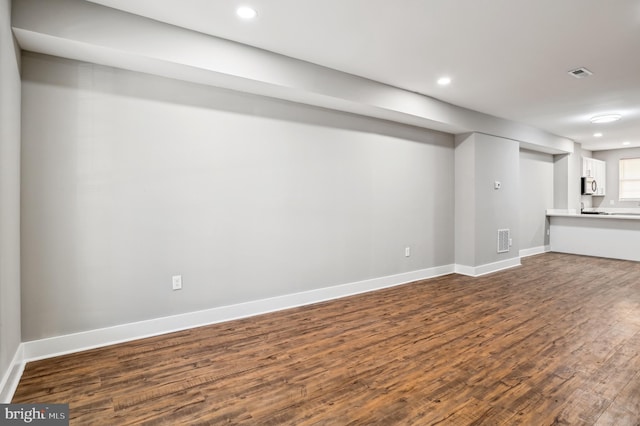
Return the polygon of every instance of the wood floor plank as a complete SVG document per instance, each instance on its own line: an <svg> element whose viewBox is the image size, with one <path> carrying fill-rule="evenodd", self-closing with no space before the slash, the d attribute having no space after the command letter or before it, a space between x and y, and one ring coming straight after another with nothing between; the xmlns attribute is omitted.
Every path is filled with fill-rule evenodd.
<svg viewBox="0 0 640 426"><path fill-rule="evenodd" d="M167 424L354 425L366 424L485 425L638 425L640 413L640 263L551 253L525 258L522 266L476 278L456 274L313 305L28 363L12 402L70 403L71 424L85 425Z"/></svg>
<svg viewBox="0 0 640 426"><path fill-rule="evenodd" d="M640 422L640 369L639 371L637 362L634 367L636 370L636 374L632 375L623 387L617 388L620 390L616 395L613 401L599 417L595 424L600 425L609 425L607 424L623 425L627 424L637 426Z"/></svg>

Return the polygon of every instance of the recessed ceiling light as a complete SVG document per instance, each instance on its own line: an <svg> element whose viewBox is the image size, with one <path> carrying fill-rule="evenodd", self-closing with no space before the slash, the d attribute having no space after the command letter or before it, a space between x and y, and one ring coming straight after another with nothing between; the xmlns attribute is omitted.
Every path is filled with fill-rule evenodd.
<svg viewBox="0 0 640 426"><path fill-rule="evenodd" d="M621 143L623 144L622 145L626 146L630 145L630 142L629 141L625 141Z"/></svg>
<svg viewBox="0 0 640 426"><path fill-rule="evenodd" d="M621 115L619 114L609 114L605 115L595 116L590 119L590 123L599 124L608 123L617 121L621 119Z"/></svg>
<svg viewBox="0 0 640 426"><path fill-rule="evenodd" d="M446 76L438 79L437 82L439 85L444 86L449 85L451 82L451 78Z"/></svg>
<svg viewBox="0 0 640 426"><path fill-rule="evenodd" d="M254 9L250 7L246 6L243 6L236 9L236 13L240 18L249 20L255 18L257 15L257 11Z"/></svg>
<svg viewBox="0 0 640 426"><path fill-rule="evenodd" d="M594 133L593 136L597 138L602 137L603 135L602 133L598 132L596 133Z"/></svg>

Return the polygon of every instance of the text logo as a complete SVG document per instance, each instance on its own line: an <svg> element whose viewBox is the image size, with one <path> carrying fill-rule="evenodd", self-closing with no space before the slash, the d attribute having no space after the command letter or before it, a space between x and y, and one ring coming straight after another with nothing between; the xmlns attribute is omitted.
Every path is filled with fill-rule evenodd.
<svg viewBox="0 0 640 426"><path fill-rule="evenodd" d="M69 426L69 404L0 404L0 426L23 425L52 426Z"/></svg>

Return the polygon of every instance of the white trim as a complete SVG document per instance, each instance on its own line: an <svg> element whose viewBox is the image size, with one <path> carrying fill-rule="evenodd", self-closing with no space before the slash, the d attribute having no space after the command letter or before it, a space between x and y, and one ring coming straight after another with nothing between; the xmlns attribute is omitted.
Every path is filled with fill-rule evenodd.
<svg viewBox="0 0 640 426"><path fill-rule="evenodd" d="M444 265L410 272L292 294L193 312L82 332L25 342L23 344L23 360L32 361L133 340L231 320L238 319L339 298L372 291L453 273L455 269L455 265Z"/></svg>
<svg viewBox="0 0 640 426"><path fill-rule="evenodd" d="M0 381L0 403L10 403L17 388L25 366L23 354L23 344L20 344L17 349L7 371Z"/></svg>
<svg viewBox="0 0 640 426"><path fill-rule="evenodd" d="M529 248L527 249L523 249L519 251L519 255L521 258L535 255L545 253L550 251L550 245L544 245L546 246L541 246Z"/></svg>
<svg viewBox="0 0 640 426"><path fill-rule="evenodd" d="M475 277L487 274L514 267L521 266L520 257L514 257L516 258L507 259L505 260L478 266L455 265L455 272L459 274Z"/></svg>
<svg viewBox="0 0 640 426"><path fill-rule="evenodd" d="M552 215L575 215L580 213L581 212L577 209L546 209L546 213L545 213L547 216Z"/></svg>
<svg viewBox="0 0 640 426"><path fill-rule="evenodd" d="M475 268L471 266L464 265L460 265L456 264L455 267L455 273L468 276L475 276Z"/></svg>

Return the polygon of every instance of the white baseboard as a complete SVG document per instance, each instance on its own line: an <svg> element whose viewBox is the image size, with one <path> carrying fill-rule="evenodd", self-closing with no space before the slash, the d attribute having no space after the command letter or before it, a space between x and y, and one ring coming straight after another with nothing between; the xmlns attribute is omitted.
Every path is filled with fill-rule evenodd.
<svg viewBox="0 0 640 426"><path fill-rule="evenodd" d="M516 258L507 259L503 261L477 266L455 265L455 272L459 274L475 277L487 274L514 267L521 266L520 257L514 257Z"/></svg>
<svg viewBox="0 0 640 426"><path fill-rule="evenodd" d="M521 258L535 255L545 253L550 251L550 246L548 245L544 245L546 246L541 246L525 249L523 249L519 251L519 255Z"/></svg>
<svg viewBox="0 0 640 426"><path fill-rule="evenodd" d="M254 301L143 321L77 333L30 341L23 343L23 358L25 362L76 352L128 341L241 318L302 306L404 284L415 281L453 273L455 269L454 265L446 265L330 287Z"/></svg>
<svg viewBox="0 0 640 426"><path fill-rule="evenodd" d="M25 366L23 354L23 344L20 344L17 349L7 371L0 381L0 403L10 403L17 388Z"/></svg>
<svg viewBox="0 0 640 426"><path fill-rule="evenodd" d="M476 276L475 271L475 267L464 265L460 265L456 264L455 267L455 273L468 276Z"/></svg>

